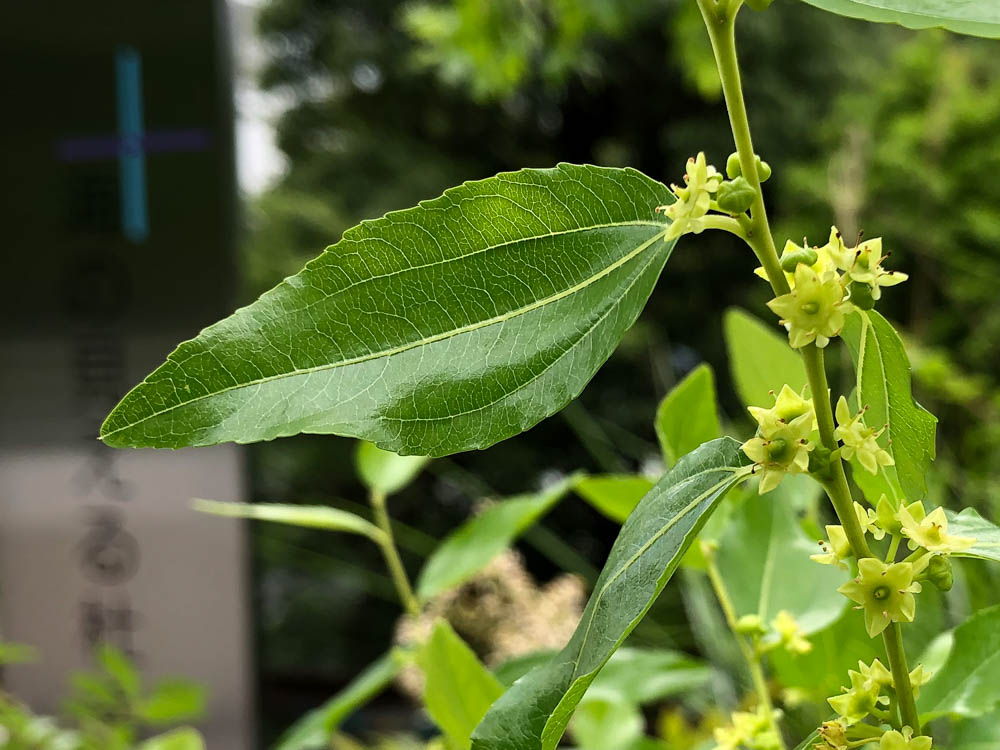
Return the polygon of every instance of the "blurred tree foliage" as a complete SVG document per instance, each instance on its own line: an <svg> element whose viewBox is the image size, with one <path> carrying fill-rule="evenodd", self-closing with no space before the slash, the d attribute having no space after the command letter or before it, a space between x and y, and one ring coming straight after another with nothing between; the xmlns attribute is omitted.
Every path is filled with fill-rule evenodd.
<svg viewBox="0 0 1000 750"><path fill-rule="evenodd" d="M271 0L259 13L259 31L271 54L260 83L290 103L276 126L289 169L276 185L252 201L244 265L248 300L295 270L357 222L437 196L448 186L525 166L545 167L561 161L633 166L665 182L679 179L687 156L702 148L721 167L732 147L707 40L693 2L678 0L420 0ZM986 49L879 25L856 23L786 0L763 14L747 13L740 26L745 84L758 149L778 176L766 185L780 235L823 240L834 215L846 230L871 224L913 278L907 306L888 311L930 345L917 363L927 393L945 408L945 426L960 433L971 412L996 401L996 349L1000 312L987 310L999 266L996 210L1000 180L983 178L997 173L999 85ZM462 519L480 496L533 490L541 479L574 470L615 471L655 464L658 452L651 422L654 405L672 384L700 361L710 361L726 383L720 316L723 306L735 303L765 316L766 285L752 282L753 258L729 238L709 232L679 246L644 316L577 403L524 435L485 451L433 463L429 475L394 499L394 516L423 532L403 532L406 561L414 570L428 547L426 533L440 537ZM371 549L345 541L335 549L320 532L261 525L253 536L260 579L257 604L266 705L288 707L272 716L268 734L372 660L392 634L396 612L388 580L364 570L377 568ZM255 500L350 503L363 497L353 475L349 441L301 437L253 447ZM523 545L531 571L545 579L561 567L585 574L606 555L617 528L579 503L564 502ZM948 464L956 476L994 478L986 437L970 433L962 455ZM657 643L693 647L672 588L659 604ZM951 356L971 374L959 383L934 363ZM723 411L742 425L741 407L723 384ZM343 639L359 632L371 633L369 643Z"/></svg>

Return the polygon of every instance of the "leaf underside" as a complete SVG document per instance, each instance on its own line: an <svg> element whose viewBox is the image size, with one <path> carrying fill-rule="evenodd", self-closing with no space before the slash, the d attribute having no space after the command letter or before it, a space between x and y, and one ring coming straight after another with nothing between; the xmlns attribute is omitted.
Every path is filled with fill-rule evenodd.
<svg viewBox="0 0 1000 750"><path fill-rule="evenodd" d="M551 750L557 745L575 708L602 667L646 613L671 576L705 520L727 491L747 475L748 462L734 439L724 437L705 444L681 459L640 502L621 530L575 632L564 649L549 662L522 678L494 704L473 735L473 750Z"/></svg>
<svg viewBox="0 0 1000 750"><path fill-rule="evenodd" d="M844 16L871 21L899 24L908 28L917 29L940 27L954 32L985 37L1000 38L1000 4L995 0L804 0L814 6Z"/></svg>
<svg viewBox="0 0 1000 750"><path fill-rule="evenodd" d="M668 188L634 170L560 164L557 168L506 173L451 189L437 199L358 225L294 276L178 348L116 407L102 427L101 437L112 446L179 448L227 442L249 443L303 432L360 437L399 454L440 455L486 447L527 429L577 396L640 313L674 245L661 240L667 223L654 209L673 200Z"/></svg>

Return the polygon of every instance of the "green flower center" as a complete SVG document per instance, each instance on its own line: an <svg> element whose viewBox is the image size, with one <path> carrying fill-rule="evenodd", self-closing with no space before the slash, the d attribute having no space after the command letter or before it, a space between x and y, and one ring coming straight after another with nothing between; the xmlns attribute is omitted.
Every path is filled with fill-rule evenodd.
<svg viewBox="0 0 1000 750"><path fill-rule="evenodd" d="M801 307L802 312L807 314L812 315L816 314L819 310L820 306L818 302L814 301L809 301L802 304Z"/></svg>
<svg viewBox="0 0 1000 750"><path fill-rule="evenodd" d="M889 586L883 584L877 587L873 590L872 595L875 600L882 601L888 599L891 594L891 590Z"/></svg>

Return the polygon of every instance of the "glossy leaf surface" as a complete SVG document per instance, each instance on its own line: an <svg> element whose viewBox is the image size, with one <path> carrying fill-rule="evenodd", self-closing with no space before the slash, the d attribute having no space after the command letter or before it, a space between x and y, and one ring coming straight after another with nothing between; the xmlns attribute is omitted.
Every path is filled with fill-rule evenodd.
<svg viewBox="0 0 1000 750"><path fill-rule="evenodd" d="M400 671L409 657L399 649L394 649L371 664L343 689L321 706L309 712L284 733L272 750L308 750L328 746L332 735L344 719L387 687Z"/></svg>
<svg viewBox="0 0 1000 750"><path fill-rule="evenodd" d="M272 522L358 534L368 537L375 541L381 540L382 532L373 524L357 515L333 507L280 504L253 504L222 502L212 500L197 499L192 502L195 510L221 516Z"/></svg>
<svg viewBox="0 0 1000 750"><path fill-rule="evenodd" d="M946 509L946 513L948 520L948 533L955 536L976 538L976 542L973 547L957 554L963 556L1000 562L1000 529L996 525L984 518L974 508L965 508L959 513Z"/></svg>
<svg viewBox="0 0 1000 750"><path fill-rule="evenodd" d="M641 475L626 475L603 475L583 477L574 484L574 491L601 513L610 519L619 523L623 523L641 500L654 486L654 482Z"/></svg>
<svg viewBox="0 0 1000 750"><path fill-rule="evenodd" d="M469 646L458 636L446 621L438 619L428 640L416 654L416 661L423 671L425 678L424 703L429 714L448 739L451 747L460 749L469 747L471 734L490 706L503 692L503 686L496 677L483 666Z"/></svg>
<svg viewBox="0 0 1000 750"><path fill-rule="evenodd" d="M1000 704L1000 604L975 613L954 631L954 644L944 666L921 691L918 701L918 707L924 720L945 714L968 717L979 716L992 711Z"/></svg>
<svg viewBox="0 0 1000 750"><path fill-rule="evenodd" d="M893 23L914 29L941 27L959 33L977 36L1000 38L1000 4L993 0L804 0L809 4L840 15L871 21Z"/></svg>
<svg viewBox="0 0 1000 750"><path fill-rule="evenodd" d="M662 240L667 221L654 208L672 201L669 189L634 170L562 164L557 168L506 173L448 190L442 197L355 227L297 274L179 348L116 407L101 429L102 439L114 446L178 448L231 441L245 443L302 433L328 433L359 437L402 455L436 455L486 447L527 429L572 401L615 348L643 307L674 245Z"/></svg>
<svg viewBox="0 0 1000 750"><path fill-rule="evenodd" d="M661 402L656 412L655 429L663 455L668 464L673 464L682 456L690 452L703 443L721 437L721 431L716 403L716 395L714 373L709 365L703 364L695 368L673 388Z"/></svg>
<svg viewBox="0 0 1000 750"><path fill-rule="evenodd" d="M522 678L496 702L473 735L473 747L477 750L553 750L564 732L575 707L608 659L637 625L666 584L706 518L726 492L749 473L748 463L735 440L723 438L707 443L680 460L641 501L622 528L574 634L564 649L551 661Z"/></svg>
<svg viewBox="0 0 1000 750"><path fill-rule="evenodd" d="M428 462L430 458L422 456L401 456L392 452L383 450L365 441L360 441L355 456L356 465L360 479L371 490L387 495L396 493L412 482Z"/></svg>
<svg viewBox="0 0 1000 750"><path fill-rule="evenodd" d="M731 371L737 392L745 405L770 407L775 401L770 391L778 392L783 384L787 384L797 392L801 392L807 381L805 369L800 356L788 346L787 336L781 334L777 325L768 325L741 309L731 308L724 313L723 326Z"/></svg>
<svg viewBox="0 0 1000 750"><path fill-rule="evenodd" d="M464 524L449 536L430 556L420 574L417 584L417 597L426 600L463 582L486 566L521 534L538 520L566 495L576 478L570 477L537 494L520 496L500 501Z"/></svg>
<svg viewBox="0 0 1000 750"><path fill-rule="evenodd" d="M717 552L717 562L738 616L757 614L765 624L770 623L782 609L793 615L805 633L816 632L837 621L848 602L835 590L849 578L847 572L811 561L809 557L818 551L817 541L808 537L800 527L790 499L782 495L783 485L775 490L763 496L750 495L731 515Z"/></svg>
<svg viewBox="0 0 1000 750"><path fill-rule="evenodd" d="M910 501L921 500L926 493L925 474L935 455L936 418L913 400L911 389L910 364L901 340L887 320L875 311L857 311L849 315L841 335L849 348L857 372L857 395L859 407L868 407L864 419L866 425L875 429L887 426L879 439L880 446L891 454L896 462L894 466L881 467L878 474L872 475L852 459L852 476L870 501L875 504L883 493L896 505L903 499Z"/></svg>

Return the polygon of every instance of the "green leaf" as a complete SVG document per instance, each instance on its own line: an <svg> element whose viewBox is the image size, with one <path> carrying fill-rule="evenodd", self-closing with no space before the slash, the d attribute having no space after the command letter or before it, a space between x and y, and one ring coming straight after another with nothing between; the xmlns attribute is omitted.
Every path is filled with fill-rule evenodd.
<svg viewBox="0 0 1000 750"><path fill-rule="evenodd" d="M793 615L805 633L817 632L837 620L848 602L836 590L848 577L847 573L835 567L816 564L808 558L818 551L817 541L808 537L802 530L784 484L765 496L751 495L733 512L717 552L717 563L738 616L756 614L768 625L782 609Z"/></svg>
<svg viewBox="0 0 1000 750"><path fill-rule="evenodd" d="M712 668L680 652L662 649L646 649L623 647L616 651L594 680L587 692L586 699L596 695L619 695L627 702L639 705L650 703L674 695L685 693L704 686L712 677Z"/></svg>
<svg viewBox="0 0 1000 750"><path fill-rule="evenodd" d="M130 659L120 650L108 644L104 643L97 648L96 657L99 664L121 690L124 696L132 698L139 696L141 685L141 678L137 669Z"/></svg>
<svg viewBox="0 0 1000 750"><path fill-rule="evenodd" d="M365 441L360 441L356 453L356 464L359 476L368 489L388 495L397 493L414 480L430 459L424 456L401 456L392 452L383 450Z"/></svg>
<svg viewBox="0 0 1000 750"><path fill-rule="evenodd" d="M34 662L38 660L38 652L36 648L32 646L24 644L9 642L0 642L0 666L13 664Z"/></svg>
<svg viewBox="0 0 1000 750"><path fill-rule="evenodd" d="M956 722L950 736L949 750L996 750L1000 745L1000 711L982 717Z"/></svg>
<svg viewBox="0 0 1000 750"><path fill-rule="evenodd" d="M564 732L572 712L605 663L644 616L673 573L706 518L726 492L749 473L748 461L733 438L722 438L705 444L683 458L661 478L628 518L615 543L583 615L569 643L552 661L522 678L497 701L473 735L473 747L477 750L553 750Z"/></svg>
<svg viewBox="0 0 1000 750"><path fill-rule="evenodd" d="M180 728L149 739L139 745L137 750L205 750L204 740L197 730L190 728Z"/></svg>
<svg viewBox="0 0 1000 750"><path fill-rule="evenodd" d="M954 630L954 645L944 666L921 691L917 706L924 721L946 714L955 716L976 717L995 710L1000 702L1000 605L978 611Z"/></svg>
<svg viewBox="0 0 1000 750"><path fill-rule="evenodd" d="M573 717L571 731L578 747L582 750L625 750L642 737L645 724L644 718L638 706L628 701L622 696L611 693L592 697L588 691L588 696L581 702Z"/></svg>
<svg viewBox="0 0 1000 750"><path fill-rule="evenodd" d="M820 739L818 729L815 730L803 740L800 744L796 746L795 750L812 750L813 746L818 743Z"/></svg>
<svg viewBox="0 0 1000 750"><path fill-rule="evenodd" d="M783 384L787 384L793 389L801 393L808 380L802 360L788 345L787 336L779 334L775 325L767 325L743 310L731 307L724 313L723 326L731 372L737 392L746 406L771 406L775 400L770 391L778 392Z"/></svg>
<svg viewBox="0 0 1000 750"><path fill-rule="evenodd" d="M410 656L398 649L394 649L371 664L348 685L322 705L306 714L284 733L274 746L273 750L310 750L328 746L331 737L344 719L387 687L398 674Z"/></svg>
<svg viewBox="0 0 1000 750"><path fill-rule="evenodd" d="M910 365L901 339L885 318L875 311L857 311L849 315L841 335L848 346L856 368L858 405L869 408L864 417L865 424L875 429L888 425L879 439L879 445L893 456L896 465L880 468L879 473L874 475L866 471L856 460L852 460L852 476L870 502L875 503L884 493L896 506L903 498L910 502L922 499L926 493L925 474L935 455L936 418L913 400L911 393Z"/></svg>
<svg viewBox="0 0 1000 750"><path fill-rule="evenodd" d="M533 669L547 663L557 652L551 649L546 649L512 657L504 661L493 669L493 673L504 686L508 687Z"/></svg>
<svg viewBox="0 0 1000 750"><path fill-rule="evenodd" d="M804 0L814 6L844 16L871 21L893 23L914 29L940 27L955 32L976 36L1000 38L1000 4L993 0Z"/></svg>
<svg viewBox="0 0 1000 750"><path fill-rule="evenodd" d="M672 465L682 456L690 452L703 443L721 437L721 431L716 404L716 395L713 370L706 364L702 364L689 373L684 379L673 388L661 402L656 412L655 427L663 455L668 465Z"/></svg>
<svg viewBox="0 0 1000 750"><path fill-rule="evenodd" d="M337 434L362 438L399 454L436 456L488 446L527 429L575 399L638 316L674 246L661 240L668 222L654 208L673 201L669 189L634 170L560 164L557 168L506 173L451 189L441 197L347 230L342 240L252 304L179 346L165 363L128 394L102 425L101 436L111 446L178 448L231 441L245 443L302 433Z"/></svg>
<svg viewBox="0 0 1000 750"><path fill-rule="evenodd" d="M597 510L610 519L619 523L623 523L642 498L653 488L655 482L640 475L626 475L603 475L581 478L573 486L574 491Z"/></svg>
<svg viewBox="0 0 1000 750"><path fill-rule="evenodd" d="M417 651L416 660L425 675L424 704L429 714L454 748L467 749L470 745L470 735L492 704L503 692L503 685L480 662L474 653L444 620L439 619L435 624L429 640Z"/></svg>
<svg viewBox="0 0 1000 750"><path fill-rule="evenodd" d="M199 499L193 499L192 506L195 510L215 515L281 523L299 526L346 532L366 536L378 543L382 538L383 532L373 524L357 515L333 507L280 504L248 504Z"/></svg>
<svg viewBox="0 0 1000 750"><path fill-rule="evenodd" d="M498 555L510 546L515 539L537 521L566 495L576 480L574 475L537 494L519 496L499 502L468 521L447 537L428 559L418 578L416 596L425 601L463 582L485 567Z"/></svg>
<svg viewBox="0 0 1000 750"><path fill-rule="evenodd" d="M1000 562L1000 528L984 518L974 508L965 508L959 513L946 509L945 512L948 519L948 533L955 536L976 538L976 542L973 547L955 555L959 556L968 557Z"/></svg>
<svg viewBox="0 0 1000 750"><path fill-rule="evenodd" d="M165 680L157 685L150 695L141 701L137 708L137 715L146 722L153 725L161 725L196 720L203 714L205 706L205 690L202 686L182 680Z"/></svg>

